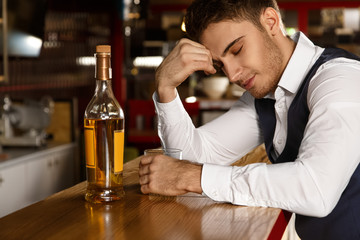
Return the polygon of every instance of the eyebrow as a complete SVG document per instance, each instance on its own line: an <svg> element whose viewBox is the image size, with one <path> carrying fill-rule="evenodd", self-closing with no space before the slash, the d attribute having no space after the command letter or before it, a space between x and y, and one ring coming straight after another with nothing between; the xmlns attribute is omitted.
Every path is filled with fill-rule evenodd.
<svg viewBox="0 0 360 240"><path fill-rule="evenodd" d="M241 39L245 36L242 36L238 38L233 41L229 44L227 46L224 51L223 50L222 56L225 56L231 47L235 44Z"/></svg>

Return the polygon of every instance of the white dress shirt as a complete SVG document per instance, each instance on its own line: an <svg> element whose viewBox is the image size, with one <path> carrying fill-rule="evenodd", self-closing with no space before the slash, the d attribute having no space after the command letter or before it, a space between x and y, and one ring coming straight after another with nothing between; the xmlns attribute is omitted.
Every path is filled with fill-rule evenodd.
<svg viewBox="0 0 360 240"><path fill-rule="evenodd" d="M240 205L276 207L304 215L323 217L330 213L335 206L360 161L360 63L349 59L339 58L327 62L321 66L309 84L307 99L310 115L296 161L277 164L254 163L240 168L229 165L263 142L254 103L254 98L246 91L230 110L218 118L196 129L183 107L179 95L171 103L158 103L156 93L153 97L158 115L158 133L164 145L183 149L183 158L203 164L201 182L203 192L213 200L227 202ZM266 97L275 98L276 126L273 142L275 150L273 154L278 155L284 150L287 134L287 113L301 83L310 69L324 49L316 46L300 32L291 37L298 44L281 78L275 93Z"/></svg>

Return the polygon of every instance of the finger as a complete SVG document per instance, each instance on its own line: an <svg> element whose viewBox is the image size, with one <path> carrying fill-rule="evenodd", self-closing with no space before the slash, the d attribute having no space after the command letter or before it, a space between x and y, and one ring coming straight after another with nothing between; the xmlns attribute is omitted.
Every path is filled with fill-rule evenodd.
<svg viewBox="0 0 360 240"><path fill-rule="evenodd" d="M206 72L210 74L215 74L216 72L216 70L213 65L208 62L208 61L197 60L190 63L185 66L185 70L187 67L187 72L191 72L190 73L197 71L202 71Z"/></svg>
<svg viewBox="0 0 360 240"><path fill-rule="evenodd" d="M198 64L202 66L199 66L199 69L204 71L206 75L207 74L208 75L215 74L217 71L213 65L211 64L205 64L203 67L201 63Z"/></svg>
<svg viewBox="0 0 360 240"><path fill-rule="evenodd" d="M207 75L211 75L216 73L217 71L214 67L215 71L211 70L212 71L205 71L204 69L204 73Z"/></svg>
<svg viewBox="0 0 360 240"><path fill-rule="evenodd" d="M149 194L150 192L149 186L147 185L141 185L141 189L140 187L142 193L145 194Z"/></svg>
<svg viewBox="0 0 360 240"><path fill-rule="evenodd" d="M190 56L196 59L198 57L205 60L209 61L212 65L213 64L211 52L208 49L195 46L188 44L181 46L180 52L183 56L184 57Z"/></svg>
<svg viewBox="0 0 360 240"><path fill-rule="evenodd" d="M149 184L149 175L144 175L140 177L139 176L139 181L140 185L145 185Z"/></svg>
<svg viewBox="0 0 360 240"><path fill-rule="evenodd" d="M191 52L187 53L183 53L181 60L182 60L184 66L189 65L190 67L193 63L198 62L202 62L210 67L214 68L212 59L209 56L209 55L202 53L196 53Z"/></svg>
<svg viewBox="0 0 360 240"><path fill-rule="evenodd" d="M211 55L210 51L204 47L202 46L195 46L191 44L185 44L181 46L180 47L180 51L183 53L189 52L196 53L200 53L204 54Z"/></svg>
<svg viewBox="0 0 360 240"><path fill-rule="evenodd" d="M208 49L204 46L196 42L190 41L191 40L187 40L183 41L177 46L179 50L180 54L192 53L197 54L204 54L208 56L210 62L212 62L212 55L209 49Z"/></svg>
<svg viewBox="0 0 360 240"><path fill-rule="evenodd" d="M142 156L140 160L140 162L139 166L143 165L147 165L151 163L153 158L153 156Z"/></svg>
<svg viewBox="0 0 360 240"><path fill-rule="evenodd" d="M142 176L150 173L150 165L148 164L146 165L141 165L139 169L139 176Z"/></svg>

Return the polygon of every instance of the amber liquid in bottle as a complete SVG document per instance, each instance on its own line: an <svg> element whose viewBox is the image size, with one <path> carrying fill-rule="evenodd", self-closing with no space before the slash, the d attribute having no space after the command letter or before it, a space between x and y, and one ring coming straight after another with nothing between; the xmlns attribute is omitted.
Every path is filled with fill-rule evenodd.
<svg viewBox="0 0 360 240"><path fill-rule="evenodd" d="M123 134L124 131L123 126L123 119L96 120L90 119L85 119L84 122L85 128L85 132L88 131L94 132L93 140L93 144L94 149L86 149L86 152L89 157L92 155L89 151L93 151L93 158L93 162L89 161L87 163L87 178L88 184L85 199L91 202L98 202L120 200L123 196L123 179L122 162L113 161L118 158L117 154L121 155L124 153L120 149L116 149L116 134ZM89 135L93 135L91 132Z"/></svg>
<svg viewBox="0 0 360 240"><path fill-rule="evenodd" d="M86 108L84 119L84 131L87 180L87 188L85 198L88 201L94 203L108 202L122 199L124 195L123 184L123 165L124 143L124 122L123 111L114 96L111 87L111 82L110 53L107 54L99 53L97 47L97 61L96 88L94 96ZM110 50L105 48L106 52Z"/></svg>

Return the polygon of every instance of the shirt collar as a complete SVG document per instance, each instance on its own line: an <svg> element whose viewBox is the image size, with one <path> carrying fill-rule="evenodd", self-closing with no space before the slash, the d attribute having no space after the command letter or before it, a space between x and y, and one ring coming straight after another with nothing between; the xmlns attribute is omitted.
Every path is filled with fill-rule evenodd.
<svg viewBox="0 0 360 240"><path fill-rule="evenodd" d="M299 32L291 36L292 40L297 43L294 51L290 59L288 64L285 69L279 82L278 86L284 89L293 94L296 93L301 83L312 66L318 57L318 53L317 49L318 47L313 44L303 33Z"/></svg>

